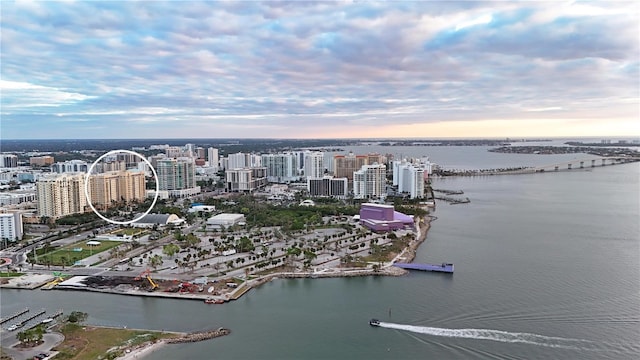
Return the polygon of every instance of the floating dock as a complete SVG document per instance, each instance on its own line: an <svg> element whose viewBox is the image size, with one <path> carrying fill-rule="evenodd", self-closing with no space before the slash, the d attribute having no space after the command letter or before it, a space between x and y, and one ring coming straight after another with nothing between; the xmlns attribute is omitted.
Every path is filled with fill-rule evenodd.
<svg viewBox="0 0 640 360"><path fill-rule="evenodd" d="M14 319L28 312L29 312L29 308L25 308L11 315L4 318L0 319L0 324L4 324L6 322Z"/></svg>
<svg viewBox="0 0 640 360"><path fill-rule="evenodd" d="M396 263L392 265L398 267L405 269L412 270L431 271L435 272L454 273L454 264L450 263L432 264L405 263Z"/></svg>

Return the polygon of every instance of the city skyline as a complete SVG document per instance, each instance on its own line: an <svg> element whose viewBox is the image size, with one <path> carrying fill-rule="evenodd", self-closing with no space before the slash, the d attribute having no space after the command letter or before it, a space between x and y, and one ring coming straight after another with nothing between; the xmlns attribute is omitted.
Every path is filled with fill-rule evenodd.
<svg viewBox="0 0 640 360"><path fill-rule="evenodd" d="M640 6L633 2L566 2L561 4L542 2L187 2L1 2L1 135L3 139L136 138L401 138L640 136L639 36Z"/></svg>

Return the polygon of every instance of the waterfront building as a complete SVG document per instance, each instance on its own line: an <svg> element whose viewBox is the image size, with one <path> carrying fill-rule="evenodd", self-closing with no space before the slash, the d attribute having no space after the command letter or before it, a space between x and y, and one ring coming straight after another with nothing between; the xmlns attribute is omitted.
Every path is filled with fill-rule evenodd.
<svg viewBox="0 0 640 360"><path fill-rule="evenodd" d="M230 169L226 171L226 187L229 192L251 192L263 188L267 185L266 170L267 171L265 167L254 167L252 168L247 167L243 168Z"/></svg>
<svg viewBox="0 0 640 360"><path fill-rule="evenodd" d="M386 165L382 164L375 164L371 165L365 165L359 170L354 172L353 177L353 194L356 199L365 199L384 198L386 195L385 188L386 190Z"/></svg>
<svg viewBox="0 0 640 360"><path fill-rule="evenodd" d="M291 153L283 153L279 154L265 154L261 155L261 160L262 166L266 168L267 180L268 182L279 183L287 183L299 180L297 158L295 154Z"/></svg>
<svg viewBox="0 0 640 360"><path fill-rule="evenodd" d="M348 191L348 182L347 178L336 178L332 176L325 176L321 178L307 178L307 190L310 196L315 197L327 197L346 198Z"/></svg>
<svg viewBox="0 0 640 360"><path fill-rule="evenodd" d="M38 156L36 157L30 157L30 165L33 166L49 166L53 164L54 162L54 157L50 156Z"/></svg>
<svg viewBox="0 0 640 360"><path fill-rule="evenodd" d="M87 173L89 166L86 161L78 160L69 160L69 161L55 163L55 164L51 165L51 171L57 173Z"/></svg>
<svg viewBox="0 0 640 360"><path fill-rule="evenodd" d="M174 197L184 197L194 195L200 193L200 187L196 185L195 164L193 158L176 158L171 159L164 159L158 160L156 170L158 177L160 191L167 191L169 196Z"/></svg>
<svg viewBox="0 0 640 360"><path fill-rule="evenodd" d="M144 172L124 171L116 171L100 174L92 175L89 180L89 185L91 197L91 202L95 207L104 209L109 207L113 204L117 204L141 201L143 201L146 195L145 182L146 182Z"/></svg>
<svg viewBox="0 0 640 360"><path fill-rule="evenodd" d="M374 231L388 231L406 228L407 227L414 228L414 221L412 217L408 215L395 211L393 205L366 203L361 204L359 220L360 224Z"/></svg>
<svg viewBox="0 0 640 360"><path fill-rule="evenodd" d="M17 212L11 212L7 213L0 213L0 240L17 241L22 239L23 233L23 226L22 217L21 213Z"/></svg>
<svg viewBox="0 0 640 360"><path fill-rule="evenodd" d="M304 159L304 176L307 178L320 178L324 176L324 152L306 152Z"/></svg>
<svg viewBox="0 0 640 360"><path fill-rule="evenodd" d="M89 208L85 194L84 187L84 174L78 173L76 174L63 174L55 176L40 178L36 183L36 191L38 203L38 215L55 219L68 215L85 212Z"/></svg>
<svg viewBox="0 0 640 360"><path fill-rule="evenodd" d="M18 157L14 154L8 154L2 153L4 154L0 154L0 168L13 168L18 167Z"/></svg>
<svg viewBox="0 0 640 360"><path fill-rule="evenodd" d="M398 192L401 193L408 194L410 198L424 198L424 190L426 177L424 169L416 165L403 160L404 161L393 161L393 184L398 187Z"/></svg>

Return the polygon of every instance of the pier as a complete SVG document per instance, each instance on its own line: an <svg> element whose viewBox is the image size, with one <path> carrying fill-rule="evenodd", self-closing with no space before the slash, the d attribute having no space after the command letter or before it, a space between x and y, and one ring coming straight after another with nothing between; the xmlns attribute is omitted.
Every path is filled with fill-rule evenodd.
<svg viewBox="0 0 640 360"><path fill-rule="evenodd" d="M29 308L25 308L13 314L4 318L0 319L0 324L4 324L4 323L14 319L28 312L29 312Z"/></svg>
<svg viewBox="0 0 640 360"><path fill-rule="evenodd" d="M22 321L21 323L24 324L46 313L46 310L42 309L41 310L37 312L33 315Z"/></svg>
<svg viewBox="0 0 640 360"><path fill-rule="evenodd" d="M429 264L407 263L396 263L392 265L394 266L408 270L412 270L429 271L435 272L454 273L454 264L450 263L434 264Z"/></svg>

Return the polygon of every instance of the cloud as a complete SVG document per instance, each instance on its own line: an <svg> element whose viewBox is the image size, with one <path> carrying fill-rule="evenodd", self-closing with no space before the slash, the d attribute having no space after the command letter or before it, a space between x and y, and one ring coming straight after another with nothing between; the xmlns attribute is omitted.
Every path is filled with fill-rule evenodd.
<svg viewBox="0 0 640 360"><path fill-rule="evenodd" d="M574 119L597 118L626 122L638 118L639 36L640 15L638 7L625 2L563 3L557 6L534 2L275 2L153 2L25 2L3 3L0 21L3 137L45 137L70 124L66 136L86 137L97 126L108 124L103 137L154 136L208 137L209 132L229 136L275 137L298 136L314 137L323 126L337 129L331 133L355 137L359 128L369 134L386 132L389 126L406 127L450 122L500 120L517 128L519 119L532 119L533 114L568 120L566 124L580 124ZM32 126L18 125L27 120Z"/></svg>

